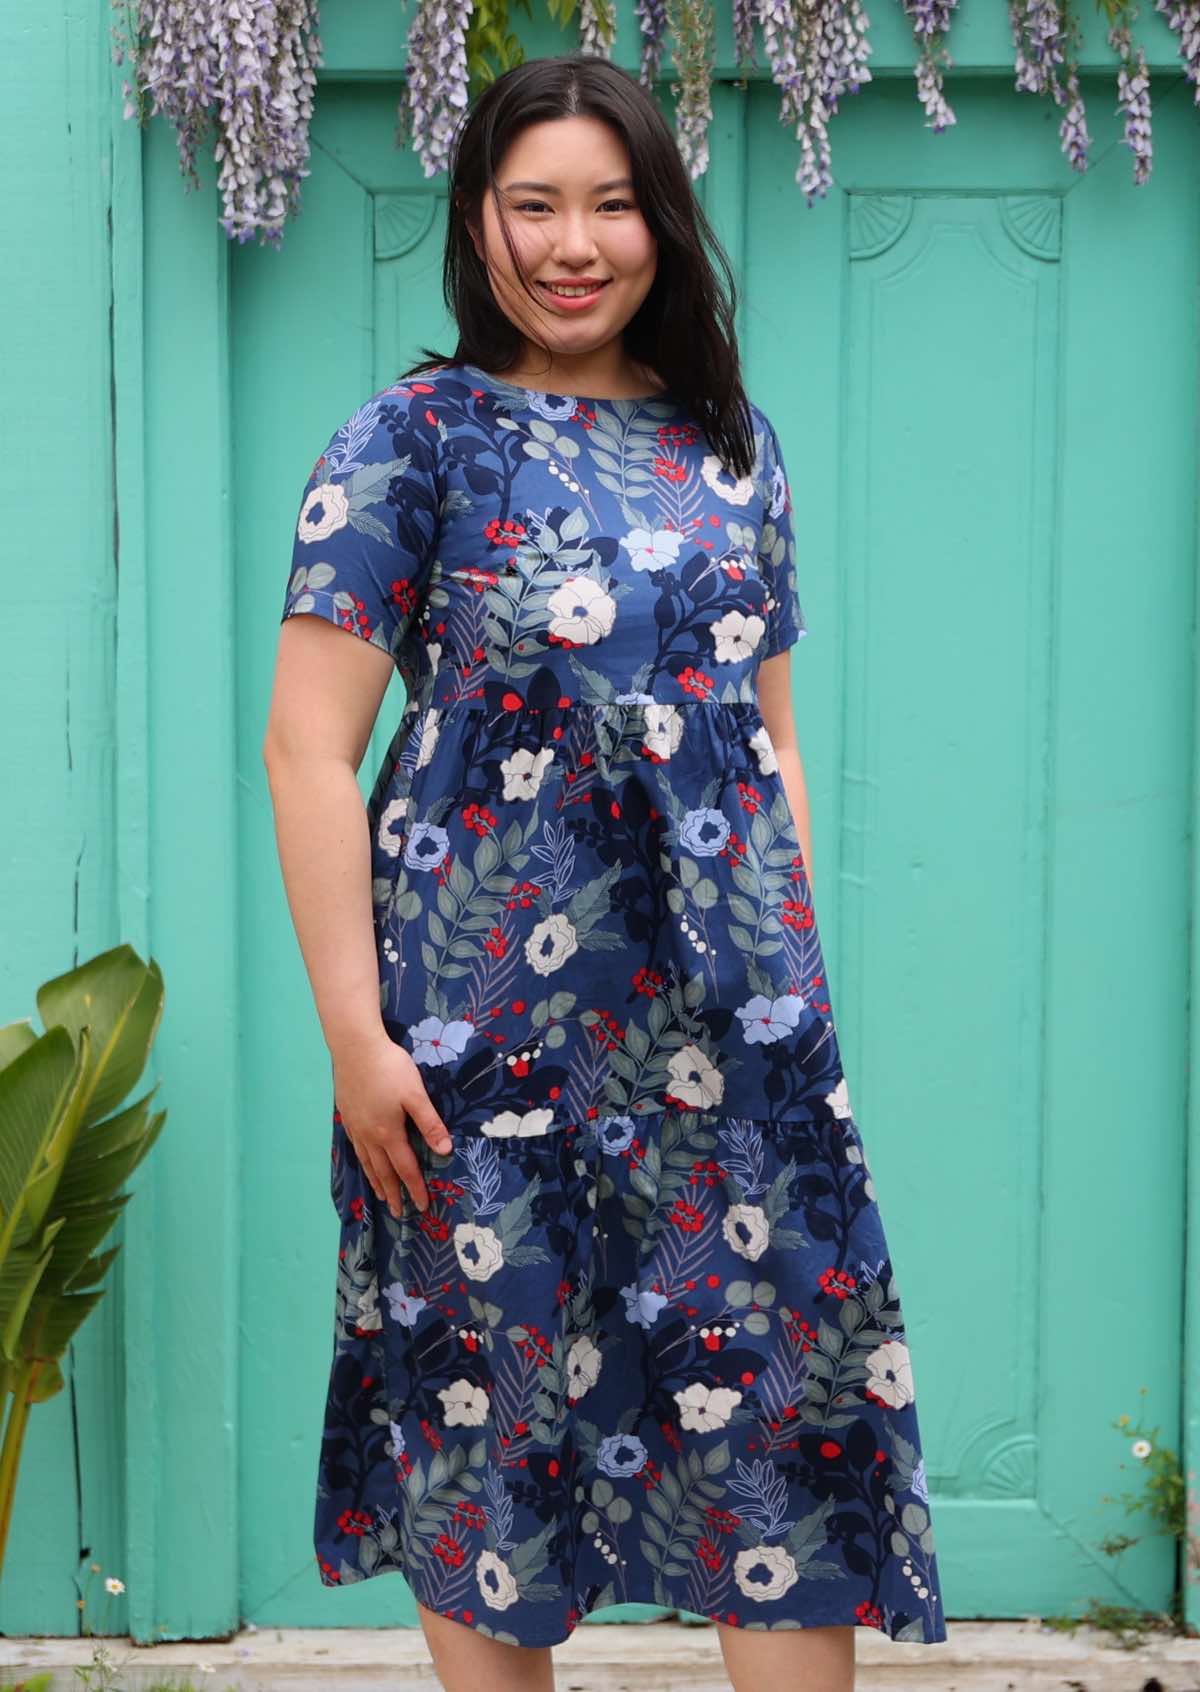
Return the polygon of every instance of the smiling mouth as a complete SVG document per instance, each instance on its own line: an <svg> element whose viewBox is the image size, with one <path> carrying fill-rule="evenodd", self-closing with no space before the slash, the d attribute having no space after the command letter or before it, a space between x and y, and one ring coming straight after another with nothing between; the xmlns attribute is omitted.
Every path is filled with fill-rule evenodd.
<svg viewBox="0 0 1200 1692"><path fill-rule="evenodd" d="M604 281L586 289L586 292L591 293L597 292L607 285L609 278ZM558 291L549 284L540 280L538 284L552 294L558 294ZM580 297L579 295L567 294L559 297Z"/></svg>

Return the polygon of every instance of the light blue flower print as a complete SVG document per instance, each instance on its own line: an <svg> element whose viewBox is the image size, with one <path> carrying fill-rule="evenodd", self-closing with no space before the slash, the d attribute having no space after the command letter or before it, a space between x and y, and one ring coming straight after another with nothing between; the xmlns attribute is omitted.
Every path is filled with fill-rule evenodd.
<svg viewBox="0 0 1200 1692"><path fill-rule="evenodd" d="M684 537L678 531L666 529L652 530L640 527L632 529L619 543L630 552L632 568L637 571L656 572L676 562Z"/></svg>
<svg viewBox="0 0 1200 1692"><path fill-rule="evenodd" d="M628 1149L635 1137L636 1126L632 1117L627 1115L619 1115L599 1119L595 1126L594 1135L602 1150L611 1154L618 1154Z"/></svg>
<svg viewBox="0 0 1200 1692"><path fill-rule="evenodd" d="M717 855L727 843L732 827L722 812L708 807L690 809L685 815L679 829L680 845L694 856L708 857Z"/></svg>
<svg viewBox="0 0 1200 1692"><path fill-rule="evenodd" d="M779 518L785 509L788 488L785 473L777 462L773 468L768 486L769 490L767 501L767 514L773 521Z"/></svg>
<svg viewBox="0 0 1200 1692"><path fill-rule="evenodd" d="M648 1329L653 1327L662 1308L668 1301L665 1295L654 1292L648 1289L639 1291L636 1283L631 1283L619 1289L626 1306L626 1321Z"/></svg>
<svg viewBox="0 0 1200 1692"><path fill-rule="evenodd" d="M915 1496L927 1504L929 1497L924 1455L922 1456L914 1468L912 1475L911 1488Z"/></svg>
<svg viewBox="0 0 1200 1692"><path fill-rule="evenodd" d="M772 1000L764 995L756 995L734 1013L744 1024L744 1038L747 1043L772 1043L794 1029L798 1024L804 1001L800 994L788 994Z"/></svg>
<svg viewBox="0 0 1200 1692"><path fill-rule="evenodd" d="M644 1467L648 1456L647 1448L637 1436L632 1434L607 1435L601 1442L596 1453L596 1466L602 1473L614 1478L626 1478L640 1473Z"/></svg>
<svg viewBox="0 0 1200 1692"><path fill-rule="evenodd" d="M432 870L442 862L449 847L449 837L445 828L419 821L412 827L404 854L404 863L410 868L422 870Z"/></svg>
<svg viewBox="0 0 1200 1692"><path fill-rule="evenodd" d="M389 1313L392 1319L408 1327L413 1327L421 1311L426 1308L427 1300L419 1296L408 1293L402 1283L398 1281L383 1287L383 1294L388 1303Z"/></svg>
<svg viewBox="0 0 1200 1692"><path fill-rule="evenodd" d="M464 1020L452 1020L444 1023L438 1016L429 1015L414 1025L409 1031L413 1044L413 1057L418 1064L442 1065L449 1064L462 1055L474 1031L473 1024Z"/></svg>
<svg viewBox="0 0 1200 1692"><path fill-rule="evenodd" d="M575 414L578 402L575 395L559 395L532 389L523 389L524 394L529 410L549 421L563 423L571 421Z"/></svg>

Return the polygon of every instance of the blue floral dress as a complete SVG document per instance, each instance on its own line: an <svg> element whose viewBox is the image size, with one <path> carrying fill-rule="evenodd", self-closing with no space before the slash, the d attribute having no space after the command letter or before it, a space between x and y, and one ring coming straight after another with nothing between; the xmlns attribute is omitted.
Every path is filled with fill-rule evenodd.
<svg viewBox="0 0 1200 1692"><path fill-rule="evenodd" d="M304 488L283 615L316 615L392 655L408 697L368 802L382 1021L415 1060L455 1143L445 1156L407 1129L432 1197L427 1213L377 1202L334 1104L330 1192L341 1222L332 1361L317 1482L315 1542L320 1580L331 1587L398 1570L426 1606L500 1640L534 1646L562 1642L589 1611L637 1600L752 1629L851 1624L930 1644L946 1637L906 1326L862 1141L850 1107L805 864L756 691L756 666L803 636L789 487L776 429L754 405L754 471L731 476L682 401L555 396L452 364L381 390L336 429Z"/></svg>

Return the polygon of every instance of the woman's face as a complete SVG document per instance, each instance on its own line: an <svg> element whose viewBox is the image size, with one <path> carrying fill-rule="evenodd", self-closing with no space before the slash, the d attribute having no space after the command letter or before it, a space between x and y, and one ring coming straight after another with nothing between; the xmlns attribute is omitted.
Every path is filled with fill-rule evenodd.
<svg viewBox="0 0 1200 1692"><path fill-rule="evenodd" d="M486 262L496 302L527 340L525 364L545 363L545 347L558 374L569 377L590 369L619 373L623 359L621 334L652 286L657 266L657 245L638 207L626 144L610 125L587 115L528 124L510 145L497 170L497 183L512 241L535 298L524 292L509 256L491 194L485 194L482 206L484 246L472 229L476 250ZM544 283L569 277L587 277L605 285L583 306L554 298Z"/></svg>

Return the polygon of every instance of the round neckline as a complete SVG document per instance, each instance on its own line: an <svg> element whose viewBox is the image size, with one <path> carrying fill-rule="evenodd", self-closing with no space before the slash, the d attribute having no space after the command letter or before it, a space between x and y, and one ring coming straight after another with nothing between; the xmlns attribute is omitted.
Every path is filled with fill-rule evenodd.
<svg viewBox="0 0 1200 1692"><path fill-rule="evenodd" d="M557 392L549 390L542 390L489 373L473 363L465 362L459 367L480 378L490 386L503 390L512 395L525 394L538 399L549 400L584 402L596 404L644 404L654 402L674 405L678 403L677 397L667 389L635 396L605 396Z"/></svg>

